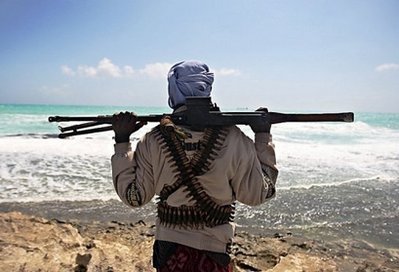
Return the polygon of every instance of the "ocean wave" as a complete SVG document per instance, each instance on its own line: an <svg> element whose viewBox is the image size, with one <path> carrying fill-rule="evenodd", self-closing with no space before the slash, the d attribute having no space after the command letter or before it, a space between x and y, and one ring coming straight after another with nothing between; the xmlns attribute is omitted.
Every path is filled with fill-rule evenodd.
<svg viewBox="0 0 399 272"><path fill-rule="evenodd" d="M278 186L277 184L277 189L280 190L302 189L306 189L307 190L311 189L315 187L337 187L341 186L345 184L353 184L362 185L363 182L375 181L382 182L396 182L397 180L398 179L390 176L372 176L374 177L364 178L354 178L346 180L333 182L318 183L302 184L296 185L282 186Z"/></svg>
<svg viewBox="0 0 399 272"><path fill-rule="evenodd" d="M18 133L16 134L10 134L0 135L0 138L15 138L19 137L24 138L43 139L56 138L58 138L58 134L52 134L34 133Z"/></svg>

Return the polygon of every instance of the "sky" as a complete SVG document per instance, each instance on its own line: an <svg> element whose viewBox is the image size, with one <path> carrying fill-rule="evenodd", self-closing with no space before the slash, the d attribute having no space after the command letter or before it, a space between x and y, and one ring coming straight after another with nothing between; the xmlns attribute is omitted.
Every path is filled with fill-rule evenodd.
<svg viewBox="0 0 399 272"><path fill-rule="evenodd" d="M307 111L399 112L399 0L339 0L333 1L313 0L282 1L256 0L149 1L61 0L1 0L0 5L0 104L40 104L146 106L167 106L167 72L172 65L183 60L199 60L205 62L216 75L211 98L222 108L251 108L266 107L270 110Z"/></svg>

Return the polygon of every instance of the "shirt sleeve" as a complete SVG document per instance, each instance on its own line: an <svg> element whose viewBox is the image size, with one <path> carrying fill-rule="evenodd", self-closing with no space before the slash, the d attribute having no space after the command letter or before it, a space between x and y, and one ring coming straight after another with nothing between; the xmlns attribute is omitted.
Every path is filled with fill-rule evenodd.
<svg viewBox="0 0 399 272"><path fill-rule="evenodd" d="M275 147L272 141L272 135L268 133L255 133L255 147L257 155L261 165L263 174L267 177L270 182L275 186L278 174L278 170L276 164Z"/></svg>
<svg viewBox="0 0 399 272"><path fill-rule="evenodd" d="M255 133L255 143L249 138L243 140L241 146L242 149L238 157L237 170L236 174L232 181L232 184L236 199L242 203L252 206L259 205L274 197L276 192L275 186L278 174L274 146L272 142L272 136L268 133Z"/></svg>
<svg viewBox="0 0 399 272"><path fill-rule="evenodd" d="M150 161L150 154L146 145L145 141L140 141L137 145L135 151L132 151L131 143L118 143L114 145L115 152L112 157L111 160L113 183L116 191L121 200L126 204L133 207L139 207L149 202L155 194L154 178Z"/></svg>

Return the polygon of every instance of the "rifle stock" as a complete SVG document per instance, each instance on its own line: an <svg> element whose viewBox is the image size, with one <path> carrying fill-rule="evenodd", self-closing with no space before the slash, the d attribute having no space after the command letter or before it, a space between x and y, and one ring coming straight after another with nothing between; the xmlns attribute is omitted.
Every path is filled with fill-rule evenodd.
<svg viewBox="0 0 399 272"><path fill-rule="evenodd" d="M289 122L353 122L354 116L353 112L334 113L300 114L256 111L254 112L220 112L216 106L213 106L209 97L188 97L186 101L187 110L183 113L179 113L155 115L138 116L137 121L154 122L159 122L164 116L169 116L175 124L189 126L194 130L202 130L207 127L241 125L249 125L267 122L271 124L275 124ZM112 130L112 126L105 126L89 129L81 130L81 129L95 126L99 126L112 123L112 115L104 115L102 116L84 116L80 117L74 116L50 116L48 119L49 122L70 122L68 121L89 122L67 127L58 127L64 133L59 134L59 138L64 138L75 135L79 135L104 131Z"/></svg>

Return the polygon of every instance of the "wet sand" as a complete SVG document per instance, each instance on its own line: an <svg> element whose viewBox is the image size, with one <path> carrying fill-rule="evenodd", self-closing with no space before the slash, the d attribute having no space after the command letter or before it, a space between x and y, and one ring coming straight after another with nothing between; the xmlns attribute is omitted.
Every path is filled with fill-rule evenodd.
<svg viewBox="0 0 399 272"><path fill-rule="evenodd" d="M151 262L152 245L154 238L154 222L153 203L144 209L132 210L116 200L111 201L15 203L0 203L0 270L5 271L154 271ZM332 241L325 241L304 236L288 231L258 233L245 231L238 228L232 253L234 271L399 271L399 249L378 248L364 241L343 239Z"/></svg>

